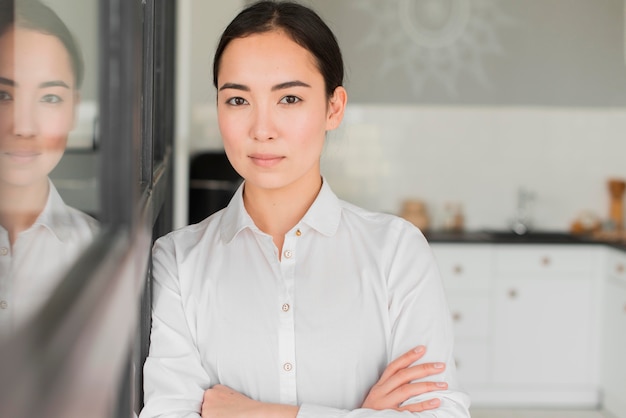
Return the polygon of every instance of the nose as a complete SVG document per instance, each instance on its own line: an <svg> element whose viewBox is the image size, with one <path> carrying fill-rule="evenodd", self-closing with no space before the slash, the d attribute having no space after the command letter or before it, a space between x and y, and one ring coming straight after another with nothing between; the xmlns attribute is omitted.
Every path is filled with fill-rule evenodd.
<svg viewBox="0 0 626 418"><path fill-rule="evenodd" d="M37 131L37 127L35 109L25 100L17 100L14 102L13 115L13 132L16 137L29 138L35 136Z"/></svg>
<svg viewBox="0 0 626 418"><path fill-rule="evenodd" d="M272 111L271 106L256 106L253 112L251 128L251 137L256 140L263 141L275 139L277 136L275 116Z"/></svg>

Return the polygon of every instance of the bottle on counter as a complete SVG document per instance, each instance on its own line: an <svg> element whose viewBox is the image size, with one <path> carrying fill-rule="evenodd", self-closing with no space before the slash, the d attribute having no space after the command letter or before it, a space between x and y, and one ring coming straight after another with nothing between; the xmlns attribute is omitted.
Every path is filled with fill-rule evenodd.
<svg viewBox="0 0 626 418"><path fill-rule="evenodd" d="M461 203L455 202L447 202L444 207L444 220L443 229L447 231L458 232L462 231L464 228L464 220L463 209Z"/></svg>
<svg viewBox="0 0 626 418"><path fill-rule="evenodd" d="M624 208L623 203L624 193L626 189L626 181L619 179L609 179L608 183L608 187L610 194L610 206L609 219L612 223L616 231L620 231L624 230Z"/></svg>

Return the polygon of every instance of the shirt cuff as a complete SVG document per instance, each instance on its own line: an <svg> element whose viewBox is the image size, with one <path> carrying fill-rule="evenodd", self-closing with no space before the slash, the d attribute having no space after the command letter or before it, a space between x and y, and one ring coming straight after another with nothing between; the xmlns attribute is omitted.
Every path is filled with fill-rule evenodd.
<svg viewBox="0 0 626 418"><path fill-rule="evenodd" d="M328 407L310 404L301 404L296 418L340 418L345 415L346 411L339 409Z"/></svg>

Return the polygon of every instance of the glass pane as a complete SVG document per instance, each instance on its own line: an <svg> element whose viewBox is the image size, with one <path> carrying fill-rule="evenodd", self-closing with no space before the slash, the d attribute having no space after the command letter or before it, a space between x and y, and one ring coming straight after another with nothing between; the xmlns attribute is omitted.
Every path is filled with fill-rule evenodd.
<svg viewBox="0 0 626 418"><path fill-rule="evenodd" d="M98 230L99 205L98 198L98 179L99 169L97 127L98 113L97 50L97 0L50 0L43 2L32 0L0 0L0 339L12 335L34 315L52 293L72 264L93 239Z"/></svg>

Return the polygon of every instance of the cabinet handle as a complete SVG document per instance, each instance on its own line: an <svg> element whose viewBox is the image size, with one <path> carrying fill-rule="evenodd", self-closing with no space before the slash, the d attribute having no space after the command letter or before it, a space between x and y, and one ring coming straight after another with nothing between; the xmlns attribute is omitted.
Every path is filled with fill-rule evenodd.
<svg viewBox="0 0 626 418"><path fill-rule="evenodd" d="M458 312L454 312L452 316L454 322L460 322L462 318L462 314Z"/></svg>
<svg viewBox="0 0 626 418"><path fill-rule="evenodd" d="M516 289L510 289L508 293L509 298L512 299L516 299L518 297L518 293Z"/></svg>
<svg viewBox="0 0 626 418"><path fill-rule="evenodd" d="M453 268L453 273L459 275L463 273L463 267L460 265L455 265Z"/></svg>
<svg viewBox="0 0 626 418"><path fill-rule="evenodd" d="M551 260L548 256L544 256L543 258L542 256L541 262L542 266L546 267L550 265L551 264Z"/></svg>
<svg viewBox="0 0 626 418"><path fill-rule="evenodd" d="M625 268L624 264L618 264L616 267L616 271L619 275L620 274L624 273L625 269Z"/></svg>

